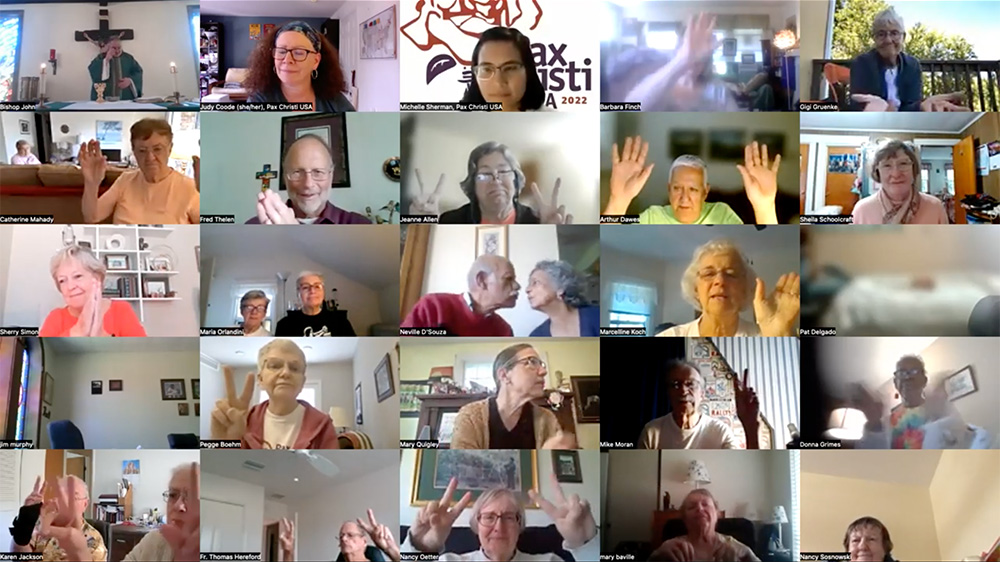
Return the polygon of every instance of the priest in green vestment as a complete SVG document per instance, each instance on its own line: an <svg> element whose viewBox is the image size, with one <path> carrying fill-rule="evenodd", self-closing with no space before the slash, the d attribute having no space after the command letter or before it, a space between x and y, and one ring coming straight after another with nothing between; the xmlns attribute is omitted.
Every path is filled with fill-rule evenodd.
<svg viewBox="0 0 1000 562"><path fill-rule="evenodd" d="M133 100L142 96L142 68L136 60L130 54L123 52L119 38L114 37L101 46L101 53L92 60L88 68L91 79L90 100L97 100L97 92L93 87L93 83L105 83L106 87L103 94L105 98L112 98L116 97L121 100Z"/></svg>

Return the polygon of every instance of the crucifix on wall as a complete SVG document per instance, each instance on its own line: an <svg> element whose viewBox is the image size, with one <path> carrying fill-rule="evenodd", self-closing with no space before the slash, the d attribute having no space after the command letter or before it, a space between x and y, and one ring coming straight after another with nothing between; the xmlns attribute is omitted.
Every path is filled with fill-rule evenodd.
<svg viewBox="0 0 1000 562"><path fill-rule="evenodd" d="M121 42L135 38L133 29L113 29L110 24L110 12L107 2L99 2L99 24L97 29L75 31L75 42L89 42L99 48L100 52L91 62L88 67L93 84L105 84L104 97L112 101L123 100L133 100L142 96L142 68L131 55L122 50ZM96 88L90 88L90 100L97 100Z"/></svg>

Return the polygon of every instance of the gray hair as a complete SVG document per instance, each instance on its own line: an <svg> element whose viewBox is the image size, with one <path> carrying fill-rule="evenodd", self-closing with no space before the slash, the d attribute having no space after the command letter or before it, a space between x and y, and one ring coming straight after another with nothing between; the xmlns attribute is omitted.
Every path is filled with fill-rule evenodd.
<svg viewBox="0 0 1000 562"><path fill-rule="evenodd" d="M873 20L872 27L872 36L881 27L889 26L889 25L897 27L900 31L905 33L905 29L904 22L901 16L891 6L877 14Z"/></svg>
<svg viewBox="0 0 1000 562"><path fill-rule="evenodd" d="M704 161L698 157L693 155L685 154L674 159L669 171L669 178L672 179L675 169L678 168L683 167L696 169L701 171L703 176L703 187L708 185L707 174L707 167Z"/></svg>
<svg viewBox="0 0 1000 562"><path fill-rule="evenodd" d="M665 369L666 377L668 382L674 373L682 368L689 368L695 372L703 388L705 385L705 380L701 373L698 365L691 361L682 359L675 359L667 362Z"/></svg>
<svg viewBox="0 0 1000 562"><path fill-rule="evenodd" d="M701 311L701 305L696 292L696 282L699 263L705 256L718 253L733 252L739 257L744 275L745 292L743 308L753 301L754 285L757 275L739 248L731 240L712 240L696 248L692 259L683 274L681 282L682 293L685 300L694 306L695 310Z"/></svg>
<svg viewBox="0 0 1000 562"><path fill-rule="evenodd" d="M58 268L67 261L74 260L80 264L83 268L92 273L102 280L102 284L107 272L105 265L99 260L94 255L88 248L74 244L61 249L51 258L50 265L50 272L58 290L59 285L56 275Z"/></svg>
<svg viewBox="0 0 1000 562"><path fill-rule="evenodd" d="M287 350L292 350L300 356L303 362L303 373L305 373L307 362L304 352L294 341L287 339L274 339L261 347L258 353L257 363L258 373L262 371L265 358L271 350L279 348Z"/></svg>
<svg viewBox="0 0 1000 562"><path fill-rule="evenodd" d="M283 169L288 169L287 161L293 147L300 142L308 139L318 141L323 146L332 166L333 164L332 150L328 142L323 138L315 134L310 133L299 137L289 144L285 150L281 160Z"/></svg>
<svg viewBox="0 0 1000 562"><path fill-rule="evenodd" d="M913 188L916 189L917 182L921 180L921 174L922 170L920 157L915 148L906 142L894 139L879 145L872 159L871 166L871 177L877 182L882 183L882 179L878 167L882 162L891 158L895 157L901 149L911 161L913 184Z"/></svg>
<svg viewBox="0 0 1000 562"><path fill-rule="evenodd" d="M515 173L515 179L514 184L515 188L513 200L517 202L519 191L524 187L526 179L519 163L511 150L506 145L493 141L488 141L474 148L469 156L467 166L467 177L459 183L463 191L471 202L478 204L475 191L475 177L478 171L479 161L482 157L499 151Z"/></svg>
<svg viewBox="0 0 1000 562"><path fill-rule="evenodd" d="M682 512L685 509L689 499L690 498L695 495L699 495L704 496L710 498L713 502L716 510L719 511L719 505L718 501L712 494L708 489L702 488L696 488L691 491L686 495L682 501L680 508Z"/></svg>
<svg viewBox="0 0 1000 562"><path fill-rule="evenodd" d="M265 300L268 305L270 301L262 290L250 290L245 293L242 297L240 303L240 307L241 309L248 301L260 299Z"/></svg>
<svg viewBox="0 0 1000 562"><path fill-rule="evenodd" d="M537 263L532 273L540 271L546 274L552 281L557 292L562 292L560 299L572 308L580 308L587 305L588 301L583 297L586 287L586 276L578 272L568 263L564 261L545 260Z"/></svg>
<svg viewBox="0 0 1000 562"><path fill-rule="evenodd" d="M311 276L316 276L320 278L321 282L325 284L325 280L323 274L313 271L304 270L299 273L296 278L296 289L298 292L299 285L304 277Z"/></svg>
<svg viewBox="0 0 1000 562"><path fill-rule="evenodd" d="M480 273L485 273L489 275L495 275L497 271L497 265L502 260L509 263L510 262L501 256L499 256L485 254L476 258L469 270L467 274L467 283L469 291L473 291L476 286L476 282L477 278Z"/></svg>
<svg viewBox="0 0 1000 562"><path fill-rule="evenodd" d="M505 368L514 360L518 353L526 349L534 349L533 345L525 343L520 343L509 346L503 349L496 357L493 366L493 376L498 392L500 388L500 382L499 371Z"/></svg>
<svg viewBox="0 0 1000 562"><path fill-rule="evenodd" d="M493 488L481 494L472 507L470 512L469 523L470 530L474 533L478 534L478 518L482 510L485 506L493 501L502 497L509 498L512 503L516 506L519 520L519 528L522 533L526 527L524 506L516 494L511 490L504 488Z"/></svg>

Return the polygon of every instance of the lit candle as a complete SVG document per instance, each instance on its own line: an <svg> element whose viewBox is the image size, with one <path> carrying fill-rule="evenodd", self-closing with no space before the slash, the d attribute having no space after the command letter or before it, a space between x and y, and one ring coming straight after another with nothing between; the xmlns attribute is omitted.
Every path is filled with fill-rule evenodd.
<svg viewBox="0 0 1000 562"><path fill-rule="evenodd" d="M46 75L46 71L47 65L44 63L41 64L40 73L41 77L40 82L40 97L44 99L45 93Z"/></svg>
<svg viewBox="0 0 1000 562"><path fill-rule="evenodd" d="M177 79L177 70L175 62L170 62L170 71L172 75L173 79L174 91L178 97L177 101L179 104L179 91Z"/></svg>

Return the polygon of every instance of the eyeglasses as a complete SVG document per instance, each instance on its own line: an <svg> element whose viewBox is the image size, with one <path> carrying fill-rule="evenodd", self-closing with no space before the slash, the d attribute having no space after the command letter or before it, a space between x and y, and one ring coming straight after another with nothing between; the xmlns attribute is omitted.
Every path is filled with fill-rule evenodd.
<svg viewBox="0 0 1000 562"><path fill-rule="evenodd" d="M922 378L925 376L925 369L921 367L917 367L909 369L897 369L894 373L895 378L905 381L914 380Z"/></svg>
<svg viewBox="0 0 1000 562"><path fill-rule="evenodd" d="M162 496L164 501L169 503L176 502L181 499L187 503L188 495L186 491L183 492L178 490L169 490L164 492L163 492Z"/></svg>
<svg viewBox="0 0 1000 562"><path fill-rule="evenodd" d="M312 169L308 170L302 169L297 169L286 173L286 178L290 181L303 181L307 176L316 181L324 181L330 178L335 168L332 167L327 169Z"/></svg>
<svg viewBox="0 0 1000 562"><path fill-rule="evenodd" d="M477 518L478 523L488 526L494 526L498 521L502 521L507 524L520 523L520 513L495 513L489 512L487 513L480 513Z"/></svg>
<svg viewBox="0 0 1000 562"><path fill-rule="evenodd" d="M252 313L257 312L263 312L267 310L267 305L244 305L242 308L243 311Z"/></svg>
<svg viewBox="0 0 1000 562"><path fill-rule="evenodd" d="M360 533L342 533L337 537L341 540L344 540L346 538L359 538L364 537L364 534Z"/></svg>
<svg viewBox="0 0 1000 562"><path fill-rule="evenodd" d="M315 283L308 285L301 285L297 288L300 292L323 291L324 284L320 283Z"/></svg>
<svg viewBox="0 0 1000 562"><path fill-rule="evenodd" d="M679 390L683 387L690 391L693 391L700 387L700 382L696 380L680 381L674 380L669 383L671 388L675 390Z"/></svg>
<svg viewBox="0 0 1000 562"><path fill-rule="evenodd" d="M739 276L739 272L734 269L729 269L717 270L713 268L707 268L697 272L698 278L703 281L713 280L717 275L721 274L724 280L731 281L736 280Z"/></svg>
<svg viewBox="0 0 1000 562"><path fill-rule="evenodd" d="M499 170L495 172L480 172L475 175L476 182L484 182L496 180L502 180L513 177L516 173L512 170Z"/></svg>
<svg viewBox="0 0 1000 562"><path fill-rule="evenodd" d="M878 39L884 39L888 37L894 40L898 39L902 36L902 32L898 30L880 30L875 33L875 37Z"/></svg>
<svg viewBox="0 0 1000 562"><path fill-rule="evenodd" d="M168 147L163 145L157 145L151 148L134 148L134 155L138 158L143 158L147 156L151 151L154 156L159 158L168 152Z"/></svg>
<svg viewBox="0 0 1000 562"><path fill-rule="evenodd" d="M487 64L473 66L473 72L478 79L483 80L488 80L493 78L498 70L500 70L502 78L507 79L524 70L524 65L521 63L511 63L498 67Z"/></svg>
<svg viewBox="0 0 1000 562"><path fill-rule="evenodd" d="M531 369L536 370L543 369L547 368L547 364L539 358L535 356L531 356L520 359L514 360L508 363L509 367L510 366L518 364L523 364Z"/></svg>
<svg viewBox="0 0 1000 562"><path fill-rule="evenodd" d="M291 53L293 61L300 62L305 60L309 54L318 54L318 51L314 51L298 48L289 50L284 48L276 47L271 49L274 59L281 60L285 58L286 54Z"/></svg>

